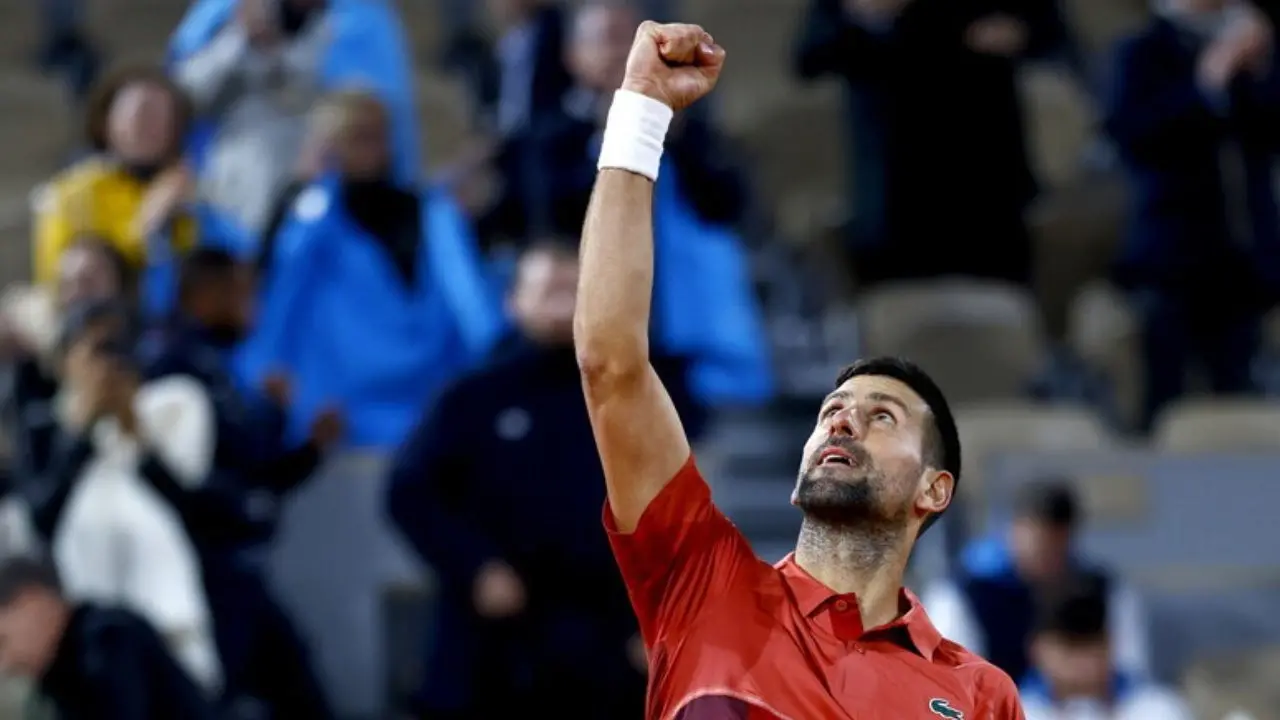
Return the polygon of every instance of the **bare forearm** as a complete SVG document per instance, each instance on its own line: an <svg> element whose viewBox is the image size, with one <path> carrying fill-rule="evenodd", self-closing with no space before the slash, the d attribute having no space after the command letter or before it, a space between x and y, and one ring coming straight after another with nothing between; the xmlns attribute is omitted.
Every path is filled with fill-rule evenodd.
<svg viewBox="0 0 1280 720"><path fill-rule="evenodd" d="M589 375L608 374L633 374L648 369L648 331L654 270L652 215L653 182L643 176L621 169L602 169L598 175L584 226L581 248L581 268L575 327L575 343L583 371Z"/></svg>

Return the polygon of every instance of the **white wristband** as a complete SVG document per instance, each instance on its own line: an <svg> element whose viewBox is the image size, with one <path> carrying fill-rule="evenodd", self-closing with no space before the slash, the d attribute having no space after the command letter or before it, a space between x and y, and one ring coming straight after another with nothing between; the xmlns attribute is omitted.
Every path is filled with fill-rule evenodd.
<svg viewBox="0 0 1280 720"><path fill-rule="evenodd" d="M666 104L642 94L620 88L614 95L604 132L598 162L598 169L612 168L625 170L639 174L656 181L659 171L665 137L674 113Z"/></svg>

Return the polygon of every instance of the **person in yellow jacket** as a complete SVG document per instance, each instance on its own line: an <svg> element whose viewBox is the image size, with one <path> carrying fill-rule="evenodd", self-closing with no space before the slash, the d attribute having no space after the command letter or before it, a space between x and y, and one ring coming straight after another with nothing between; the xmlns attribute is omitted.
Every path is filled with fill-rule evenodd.
<svg viewBox="0 0 1280 720"><path fill-rule="evenodd" d="M87 106L86 127L88 141L97 154L59 173L37 195L33 254L35 282L46 286L56 281L59 256L83 237L93 237L115 248L136 271L146 266L150 244L162 236L175 252L183 252L198 243L198 221L186 207L193 194L194 181L182 158L182 143L192 119L191 105L184 93L157 68L127 68L103 80Z"/></svg>

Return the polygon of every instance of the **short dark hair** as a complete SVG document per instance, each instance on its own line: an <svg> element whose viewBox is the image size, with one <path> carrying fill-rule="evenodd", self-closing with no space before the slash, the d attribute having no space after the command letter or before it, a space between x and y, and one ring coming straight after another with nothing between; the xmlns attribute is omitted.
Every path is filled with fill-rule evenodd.
<svg viewBox="0 0 1280 720"><path fill-rule="evenodd" d="M8 606L25 590L36 588L44 589L57 593L61 593L61 585L55 566L46 558L35 556L14 556L0 563L0 607Z"/></svg>
<svg viewBox="0 0 1280 720"><path fill-rule="evenodd" d="M935 381L921 368L911 361L897 357L883 356L858 360L842 369L835 382L836 388L857 376L878 376L891 378L905 384L922 399L930 410L931 420L925 427L922 452L925 463L931 467L948 472L954 478L956 491L959 486L961 470L961 449L957 427L953 415L942 391ZM938 513L926 519L921 529L921 535L942 515Z"/></svg>
<svg viewBox="0 0 1280 720"><path fill-rule="evenodd" d="M86 105L85 116L85 136L90 147L98 152L105 152L109 146L108 119L117 98L123 90L134 84L152 85L165 91L173 100L175 111L175 123L171 145L164 160L169 163L181 158L186 137L195 116L194 106L186 92L159 67L150 65L128 65L113 70L93 87Z"/></svg>
<svg viewBox="0 0 1280 720"><path fill-rule="evenodd" d="M178 298L180 303L189 299L192 294L210 283L223 281L230 278L241 265L237 257L225 249L210 247L197 247L186 253L181 259L178 282Z"/></svg>
<svg viewBox="0 0 1280 720"><path fill-rule="evenodd" d="M1096 573L1077 573L1069 576L1060 583L1045 590L1038 599L1035 627L1035 633L1056 635L1072 642L1084 642L1095 641L1106 636L1108 628L1108 584L1105 577Z"/></svg>
<svg viewBox="0 0 1280 720"><path fill-rule="evenodd" d="M76 249L86 249L101 256L108 264L116 275L118 287L121 295L127 298L132 298L136 290L138 279L138 271L118 248L102 237L92 234L81 234L74 237L67 250Z"/></svg>
<svg viewBox="0 0 1280 720"><path fill-rule="evenodd" d="M1080 518L1079 504L1074 489L1068 481L1056 479L1046 479L1029 483L1018 490L1015 500L1015 512L1018 517L1031 519L1059 527L1067 528L1074 527Z"/></svg>
<svg viewBox="0 0 1280 720"><path fill-rule="evenodd" d="M554 235L541 237L526 245L518 255L522 258L544 253L558 259L566 259L577 260L578 256L580 243L574 238L563 236Z"/></svg>

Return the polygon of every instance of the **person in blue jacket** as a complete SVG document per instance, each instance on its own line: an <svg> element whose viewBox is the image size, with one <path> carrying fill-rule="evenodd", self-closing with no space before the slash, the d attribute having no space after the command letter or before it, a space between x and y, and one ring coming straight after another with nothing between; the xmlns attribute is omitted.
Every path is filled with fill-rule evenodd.
<svg viewBox="0 0 1280 720"><path fill-rule="evenodd" d="M316 111L332 115L334 143L325 174L300 194L280 231L261 293L261 319L241 357L241 373L253 384L276 368L289 368L297 384L290 424L300 438L319 409L332 402L347 411L349 444L365 448L392 448L399 444L424 407L443 385L485 355L503 326L502 314L468 224L451 197L432 190L422 191L395 178L388 109L373 93L353 89L334 94Z"/></svg>

